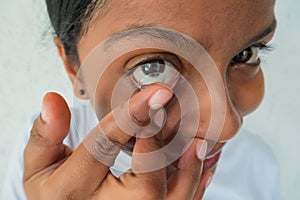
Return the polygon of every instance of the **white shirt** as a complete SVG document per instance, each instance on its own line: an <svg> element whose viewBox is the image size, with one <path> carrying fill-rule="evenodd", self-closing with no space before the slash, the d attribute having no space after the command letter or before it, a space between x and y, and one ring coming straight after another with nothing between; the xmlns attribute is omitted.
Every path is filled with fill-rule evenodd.
<svg viewBox="0 0 300 200"><path fill-rule="evenodd" d="M232 140L227 143L223 150L222 156L219 161L218 166L212 181L205 194L204 200L279 200L279 172L277 162L269 147L257 136L242 129ZM20 135L7 171L2 192L1 200L21 200L26 199L24 194L22 182L23 170L23 151L27 143L28 137L34 120L31 120L30 124ZM97 121L89 106L85 106L73 110L71 126L69 135L65 140L65 144L75 149L81 141L78 132L83 133L87 133L96 125ZM125 170L130 167L130 158L125 154L121 152L116 161L116 165L118 169L122 168ZM118 176L118 172L113 172Z"/></svg>

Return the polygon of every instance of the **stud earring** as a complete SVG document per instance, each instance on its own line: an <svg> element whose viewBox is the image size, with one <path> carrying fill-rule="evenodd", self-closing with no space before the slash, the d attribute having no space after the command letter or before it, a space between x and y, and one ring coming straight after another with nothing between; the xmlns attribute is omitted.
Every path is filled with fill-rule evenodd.
<svg viewBox="0 0 300 200"><path fill-rule="evenodd" d="M82 97L85 93L85 89L84 91L83 89L79 91L79 93Z"/></svg>

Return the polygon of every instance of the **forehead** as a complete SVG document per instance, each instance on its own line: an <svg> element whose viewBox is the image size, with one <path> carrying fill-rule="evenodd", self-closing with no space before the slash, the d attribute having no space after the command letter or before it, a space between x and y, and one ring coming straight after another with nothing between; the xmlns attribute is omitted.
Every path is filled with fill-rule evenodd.
<svg viewBox="0 0 300 200"><path fill-rule="evenodd" d="M221 48L219 47L230 45L232 49L236 48L246 40L258 33L272 22L274 18L274 0L171 0L112 0L108 2L107 9L104 16L97 18L93 26L83 40L87 40L91 49L92 43L101 42L111 35L122 31L128 29L141 26L152 26L173 29L188 35L196 40L206 48Z"/></svg>
<svg viewBox="0 0 300 200"><path fill-rule="evenodd" d="M260 12L274 6L275 0L208 0L171 0L173 1L165 0L112 0L108 2L111 9L114 10L122 11L121 15L131 14L135 12L137 17L142 10L145 16L153 16L159 14L167 17L168 21L171 17L180 16L184 16L188 17L198 15L211 15L220 14L223 16L232 16L241 15L242 12L244 15L252 13L262 14Z"/></svg>

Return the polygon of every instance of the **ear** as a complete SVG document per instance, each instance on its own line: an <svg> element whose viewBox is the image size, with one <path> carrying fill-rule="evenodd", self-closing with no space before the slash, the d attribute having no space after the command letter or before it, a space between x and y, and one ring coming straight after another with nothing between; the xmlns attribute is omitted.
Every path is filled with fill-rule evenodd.
<svg viewBox="0 0 300 200"><path fill-rule="evenodd" d="M79 68L79 66L75 65L74 62L70 61L66 54L63 44L58 36L54 37L54 42L56 46L58 53L62 60L66 71L73 85L74 90L74 94L79 98L84 99L88 99L89 97L85 86L83 82L77 77L77 73Z"/></svg>

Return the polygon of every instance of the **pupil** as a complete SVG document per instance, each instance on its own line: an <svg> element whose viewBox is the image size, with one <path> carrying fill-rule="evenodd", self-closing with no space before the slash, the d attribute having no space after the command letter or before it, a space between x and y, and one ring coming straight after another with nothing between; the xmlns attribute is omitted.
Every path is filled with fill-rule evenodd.
<svg viewBox="0 0 300 200"><path fill-rule="evenodd" d="M165 62L163 60L159 59L157 60L153 60L142 65L142 69L143 73L147 76L149 75L153 77L155 77L159 76L159 74L164 72L165 68Z"/></svg>
<svg viewBox="0 0 300 200"><path fill-rule="evenodd" d="M253 49L249 48L247 49L242 52L232 60L235 62L238 63L244 63L248 61L249 61L253 54L252 50Z"/></svg>

